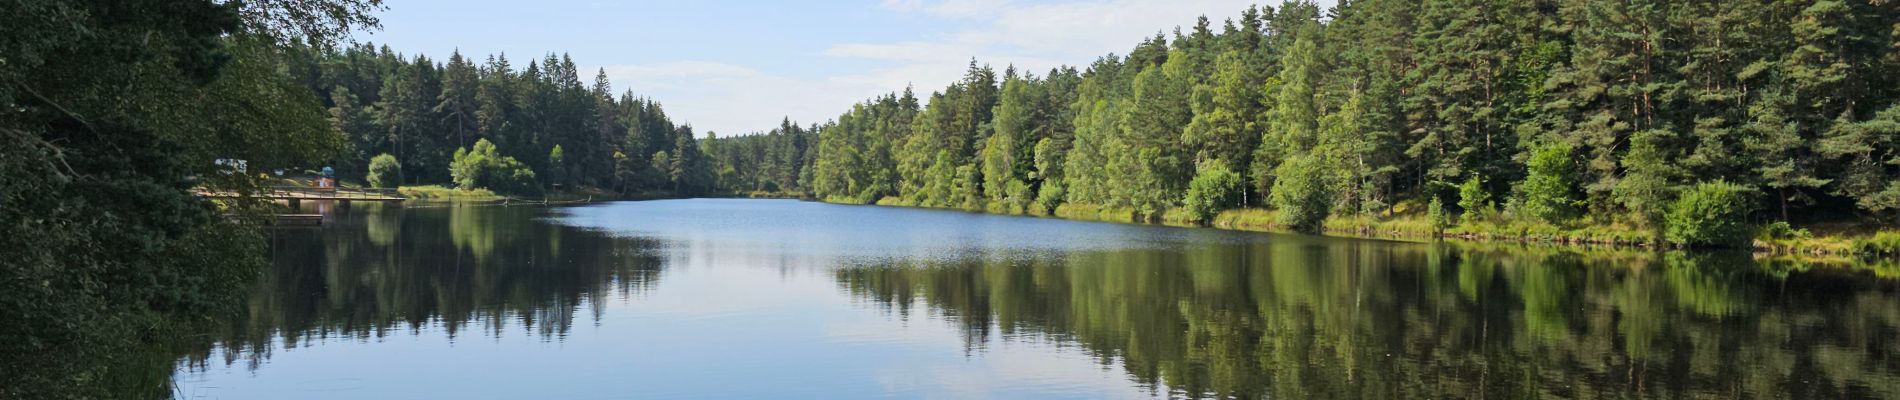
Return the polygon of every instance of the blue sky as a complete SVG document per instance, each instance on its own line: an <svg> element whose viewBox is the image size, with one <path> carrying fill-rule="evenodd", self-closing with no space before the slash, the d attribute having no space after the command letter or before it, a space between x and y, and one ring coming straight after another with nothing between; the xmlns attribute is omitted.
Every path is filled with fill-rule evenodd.
<svg viewBox="0 0 1900 400"><path fill-rule="evenodd" d="M1000 68L1011 63L1038 72L1061 64L1080 65L1109 52L1124 53L1143 37L1189 23L1202 14L1217 21L1237 16L1252 0L851 0L825 1L647 1L547 0L525 3L494 0L393 0L382 14L383 30L357 36L358 40L385 44L404 54L425 54L442 61L455 48L472 57L506 52L518 67L549 52L569 52L590 82L595 69L605 68L617 91L628 88L662 102L671 117L727 136L769 129L785 116L804 123L827 121L858 101L913 84L924 94L956 80L972 57Z"/></svg>

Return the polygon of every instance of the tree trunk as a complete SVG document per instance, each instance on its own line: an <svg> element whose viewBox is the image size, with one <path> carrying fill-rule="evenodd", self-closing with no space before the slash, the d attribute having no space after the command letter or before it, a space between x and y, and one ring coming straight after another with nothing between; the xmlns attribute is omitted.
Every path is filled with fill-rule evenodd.
<svg viewBox="0 0 1900 400"><path fill-rule="evenodd" d="M1791 222L1789 218L1788 203L1788 196L1785 188L1783 188L1778 190L1779 194L1780 210L1781 218L1783 222Z"/></svg>

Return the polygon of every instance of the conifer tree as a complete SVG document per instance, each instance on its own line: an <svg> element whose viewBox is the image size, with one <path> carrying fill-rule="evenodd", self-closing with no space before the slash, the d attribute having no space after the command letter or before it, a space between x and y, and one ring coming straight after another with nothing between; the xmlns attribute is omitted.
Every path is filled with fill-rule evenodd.
<svg viewBox="0 0 1900 400"><path fill-rule="evenodd" d="M432 110L440 119L442 124L447 127L454 140L455 146L462 147L467 145L468 137L480 130L479 121L477 114L480 107L477 100L479 89L477 79L477 72L474 65L470 63L457 51L453 53L443 71L441 85L442 89Z"/></svg>

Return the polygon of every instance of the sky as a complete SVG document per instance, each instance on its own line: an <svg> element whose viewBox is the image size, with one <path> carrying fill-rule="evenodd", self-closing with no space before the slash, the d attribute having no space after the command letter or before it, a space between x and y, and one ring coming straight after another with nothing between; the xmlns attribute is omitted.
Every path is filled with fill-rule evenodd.
<svg viewBox="0 0 1900 400"><path fill-rule="evenodd" d="M865 99L914 86L921 97L958 79L973 58L999 69L1011 64L1039 75L1058 65L1084 65L1107 53L1125 53L1143 38L1193 24L1197 16L1209 16L1217 30L1221 20L1236 18L1253 0L889 0L675 1L542 0L533 2L494 0L392 0L380 15L383 29L357 35L356 40L385 45L408 56L424 54L441 61L457 50L480 61L487 54L506 53L518 68L551 52L570 54L589 83L595 71L605 69L617 93L626 89L661 102L669 116L702 132L714 131L726 136L770 130L786 117L803 124L823 123Z"/></svg>

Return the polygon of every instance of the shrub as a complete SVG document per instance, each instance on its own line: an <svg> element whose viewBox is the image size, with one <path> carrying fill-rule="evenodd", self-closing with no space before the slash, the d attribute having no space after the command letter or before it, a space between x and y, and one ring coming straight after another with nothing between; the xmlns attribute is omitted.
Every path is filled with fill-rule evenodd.
<svg viewBox="0 0 1900 400"><path fill-rule="evenodd" d="M1450 216L1445 210L1441 200L1437 195L1432 196L1426 213L1434 233L1442 231L1450 226L1452 222Z"/></svg>
<svg viewBox="0 0 1900 400"><path fill-rule="evenodd" d="M1489 194L1484 190L1483 183L1479 177L1474 176L1459 187L1459 205L1462 210L1462 220L1467 223L1474 222L1487 216L1492 205L1489 199Z"/></svg>
<svg viewBox="0 0 1900 400"><path fill-rule="evenodd" d="M1066 197L1066 187L1060 179L1056 178L1051 178L1042 183L1037 195L1036 202L1040 204L1046 211L1052 213L1059 207Z"/></svg>
<svg viewBox="0 0 1900 400"><path fill-rule="evenodd" d="M1563 221L1573 216L1580 202L1575 200L1574 190L1572 153L1569 146L1562 144L1553 144L1537 149L1527 162L1528 175L1517 188L1517 210L1528 216L1554 223Z"/></svg>
<svg viewBox="0 0 1900 400"><path fill-rule="evenodd" d="M1777 221L1766 225L1762 226L1756 236L1761 239L1768 240L1783 240L1804 239L1811 238L1812 234L1808 230L1795 228L1786 222L1781 221Z"/></svg>
<svg viewBox="0 0 1900 400"><path fill-rule="evenodd" d="M1319 158L1307 155L1300 155L1287 159L1277 170L1269 201L1279 210L1277 221L1295 231L1308 232L1317 232L1323 228L1323 223L1330 213L1330 207L1333 202L1329 179L1331 175Z"/></svg>
<svg viewBox="0 0 1900 400"><path fill-rule="evenodd" d="M439 185L417 185L401 187L400 194L412 199L443 200L470 201L480 201L499 200L500 196L488 189L462 189L450 188Z"/></svg>
<svg viewBox="0 0 1900 400"><path fill-rule="evenodd" d="M1752 211L1751 188L1719 180L1698 184L1682 193L1665 212L1665 239L1676 244L1695 246L1736 246L1747 243L1751 233L1745 219Z"/></svg>
<svg viewBox="0 0 1900 400"><path fill-rule="evenodd" d="M1190 183L1183 202L1187 218L1196 221L1207 222L1220 212L1236 205L1243 185L1242 178L1222 160L1214 159L1200 163L1196 176Z"/></svg>
<svg viewBox="0 0 1900 400"><path fill-rule="evenodd" d="M397 187L401 181L402 176L400 163L392 156L385 153L372 158L369 165L366 180L372 187L381 188L390 188Z"/></svg>
<svg viewBox="0 0 1900 400"><path fill-rule="evenodd" d="M471 148L458 149L454 154L450 165L451 175L458 187L462 189L485 188L508 194L538 194L539 189L534 172L524 164L512 157L500 155L494 145L485 139L481 139Z"/></svg>
<svg viewBox="0 0 1900 400"><path fill-rule="evenodd" d="M1009 208L1009 213L1021 213L1026 212L1035 199L1035 194L1032 187L1027 183L1017 179L1010 179L1006 185L1006 203Z"/></svg>
<svg viewBox="0 0 1900 400"><path fill-rule="evenodd" d="M547 173L548 183L560 185L567 185L571 184L568 179L567 163L565 159L563 146L557 144L551 149L548 159Z"/></svg>

